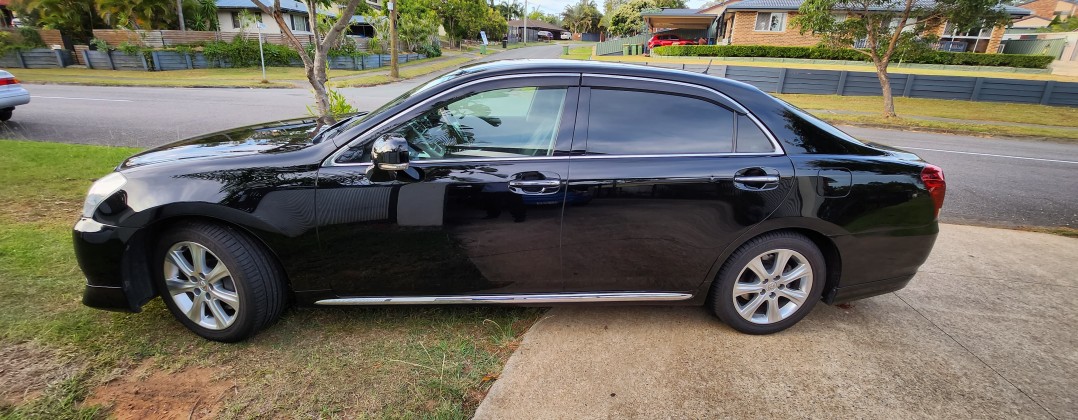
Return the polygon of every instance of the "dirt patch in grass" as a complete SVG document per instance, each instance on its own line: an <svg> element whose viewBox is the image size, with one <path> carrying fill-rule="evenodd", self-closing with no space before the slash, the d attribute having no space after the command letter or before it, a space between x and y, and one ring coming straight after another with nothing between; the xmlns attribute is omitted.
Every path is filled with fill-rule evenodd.
<svg viewBox="0 0 1078 420"><path fill-rule="evenodd" d="M191 367L175 372L169 372L155 369L152 360L147 360L124 376L95 388L84 403L86 405L99 405L104 407L109 416L122 420L159 419L190 419L217 418L222 401L233 393L234 384L230 380L218 379L219 373L217 369L202 367Z"/></svg>
<svg viewBox="0 0 1078 420"><path fill-rule="evenodd" d="M76 369L70 364L64 362L65 358L52 351L30 343L20 343L16 344L0 342L0 405L17 405L25 401L31 400L40 396L50 384L74 375Z"/></svg>

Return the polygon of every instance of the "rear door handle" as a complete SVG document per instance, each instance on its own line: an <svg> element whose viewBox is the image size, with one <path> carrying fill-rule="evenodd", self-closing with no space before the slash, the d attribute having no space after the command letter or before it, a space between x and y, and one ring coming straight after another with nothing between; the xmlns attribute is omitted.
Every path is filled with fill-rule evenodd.
<svg viewBox="0 0 1078 420"><path fill-rule="evenodd" d="M739 189L750 191L761 191L772 190L778 188L780 180L779 170L772 168L752 167L739 170L734 174L733 181L735 187Z"/></svg>
<svg viewBox="0 0 1078 420"><path fill-rule="evenodd" d="M743 176L735 176L734 179L735 182L744 183L775 183L779 182L779 176L775 175L767 175L749 176L745 175Z"/></svg>

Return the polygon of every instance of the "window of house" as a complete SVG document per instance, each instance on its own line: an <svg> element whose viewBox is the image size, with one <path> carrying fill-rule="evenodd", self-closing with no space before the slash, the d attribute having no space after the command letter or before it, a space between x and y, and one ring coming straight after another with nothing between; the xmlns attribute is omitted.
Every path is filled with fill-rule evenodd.
<svg viewBox="0 0 1078 420"><path fill-rule="evenodd" d="M735 113L720 105L698 98L654 92L602 89L591 89L587 147L587 155L649 155L719 153L731 152L733 147L733 127Z"/></svg>
<svg viewBox="0 0 1078 420"><path fill-rule="evenodd" d="M294 31L309 31L309 27L308 22L305 16L290 14L291 22L291 26Z"/></svg>
<svg viewBox="0 0 1078 420"><path fill-rule="evenodd" d="M242 26L240 21L239 12L231 12L230 14L230 18L232 22L232 26L234 29L238 29Z"/></svg>
<svg viewBox="0 0 1078 420"><path fill-rule="evenodd" d="M785 30L786 20L787 13L760 12L757 15L755 26L755 31L781 32Z"/></svg>

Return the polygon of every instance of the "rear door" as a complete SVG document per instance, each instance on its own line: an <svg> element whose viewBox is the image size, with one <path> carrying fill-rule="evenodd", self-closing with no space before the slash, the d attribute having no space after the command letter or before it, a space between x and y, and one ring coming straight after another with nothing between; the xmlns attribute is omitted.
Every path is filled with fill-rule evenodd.
<svg viewBox="0 0 1078 420"><path fill-rule="evenodd" d="M776 209L791 189L793 177L792 163L760 125L737 104L712 90L685 84L624 77L584 75L582 83L575 138L573 156L570 163L567 199L563 219L562 244L566 291L693 291L705 280L722 250L746 229L762 221Z"/></svg>

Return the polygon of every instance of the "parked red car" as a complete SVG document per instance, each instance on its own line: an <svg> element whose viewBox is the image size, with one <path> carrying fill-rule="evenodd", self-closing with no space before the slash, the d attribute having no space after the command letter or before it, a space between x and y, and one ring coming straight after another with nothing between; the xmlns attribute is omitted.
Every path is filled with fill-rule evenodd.
<svg viewBox="0 0 1078 420"><path fill-rule="evenodd" d="M661 46L678 45L697 45L697 41L682 39L676 35L670 34L654 35L648 42L647 46L650 49Z"/></svg>

